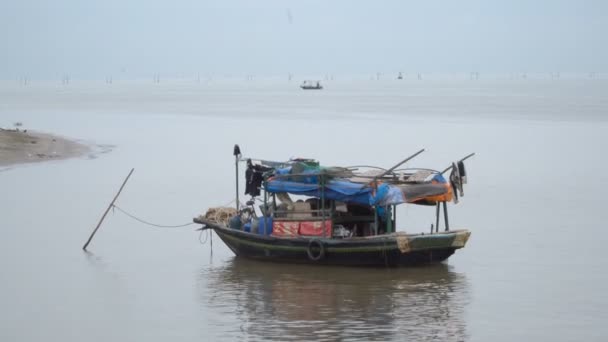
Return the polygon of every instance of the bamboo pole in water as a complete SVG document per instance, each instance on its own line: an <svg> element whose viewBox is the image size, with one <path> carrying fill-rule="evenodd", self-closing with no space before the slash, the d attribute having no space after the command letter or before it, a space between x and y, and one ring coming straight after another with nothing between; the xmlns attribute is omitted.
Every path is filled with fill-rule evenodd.
<svg viewBox="0 0 608 342"><path fill-rule="evenodd" d="M100 220L90 236L87 241L82 248L82 249L86 251L87 247L90 243L92 239L100 227L107 214L114 204L114 203L120 194L127 182L134 170L134 168L133 167L123 182L120 188L115 196L102 216Z"/></svg>

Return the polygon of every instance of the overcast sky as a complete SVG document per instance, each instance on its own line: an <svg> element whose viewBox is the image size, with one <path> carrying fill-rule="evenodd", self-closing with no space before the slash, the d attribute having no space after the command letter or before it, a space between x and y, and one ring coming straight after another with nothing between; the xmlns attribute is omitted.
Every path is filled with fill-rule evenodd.
<svg viewBox="0 0 608 342"><path fill-rule="evenodd" d="M383 71L465 72L475 70L483 72L549 72L553 71L604 72L608 70L608 1L515 0L494 1L490 0L349 1L311 0L289 1L182 0L166 1L144 0L0 0L0 79L11 79L25 75L31 78L54 78L64 74L82 78L93 78L111 75L137 78L159 73L168 75L191 74L222 74L351 73L356 74Z"/></svg>

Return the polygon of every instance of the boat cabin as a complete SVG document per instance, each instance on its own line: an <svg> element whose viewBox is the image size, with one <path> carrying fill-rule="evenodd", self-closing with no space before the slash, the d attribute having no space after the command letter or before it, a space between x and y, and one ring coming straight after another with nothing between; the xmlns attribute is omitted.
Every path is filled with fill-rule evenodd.
<svg viewBox="0 0 608 342"><path fill-rule="evenodd" d="M397 168L404 163L422 152L422 150L391 169L370 166L326 167L311 159L293 159L286 162L279 162L241 158L239 153L238 160L247 162L245 194L252 196L246 205L239 208L237 178L237 214L230 221L228 227L255 234L289 238L302 237L317 237L339 239L374 236L395 233L397 205L411 204L436 206L436 223L431 228L431 233L439 231L440 206L443 206L445 232L449 230L447 202L457 201L459 190L462 195L462 184L466 182L466 175L462 161L455 163L443 172L429 169ZM442 175L452 170L449 180Z"/></svg>

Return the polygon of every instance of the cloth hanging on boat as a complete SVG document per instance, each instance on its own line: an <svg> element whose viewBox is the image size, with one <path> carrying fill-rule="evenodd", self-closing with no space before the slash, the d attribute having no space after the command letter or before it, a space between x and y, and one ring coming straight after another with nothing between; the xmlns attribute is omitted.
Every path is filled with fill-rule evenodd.
<svg viewBox="0 0 608 342"><path fill-rule="evenodd" d="M245 193L255 197L260 195L260 189L263 179L260 173L256 172L253 168L248 168L245 173L246 181Z"/></svg>
<svg viewBox="0 0 608 342"><path fill-rule="evenodd" d="M467 179L465 167L463 161L459 161L457 164L460 177L461 181L461 184L467 184ZM461 195L462 197L462 194Z"/></svg>
<svg viewBox="0 0 608 342"><path fill-rule="evenodd" d="M247 169L245 173L246 182L245 193L250 195L254 197L260 195L260 189L264 178L263 173L272 169L261 165L253 165L249 159L247 162Z"/></svg>
<svg viewBox="0 0 608 342"><path fill-rule="evenodd" d="M456 205L458 202L458 191L460 190L462 197L462 185L457 164L456 163L452 163L452 168L449 179L450 180L450 184L453 190L453 195L454 193L453 200Z"/></svg>

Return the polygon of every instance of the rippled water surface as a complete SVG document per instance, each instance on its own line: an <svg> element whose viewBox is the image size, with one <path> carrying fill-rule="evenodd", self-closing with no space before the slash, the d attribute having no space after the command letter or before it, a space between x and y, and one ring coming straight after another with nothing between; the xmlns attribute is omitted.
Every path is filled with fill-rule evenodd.
<svg viewBox="0 0 608 342"><path fill-rule="evenodd" d="M605 152L608 145L608 81L600 79L524 80L501 79L472 81L449 78L418 81L327 81L322 92L303 92L294 84L276 80L249 82L217 80L199 84L182 80L155 84L144 82L116 82L112 85L75 81L68 85L31 82L27 87L12 83L0 83L0 127L21 120L27 127L71 137L95 145L112 146L111 152L74 159L7 168L0 170L0 341L218 340L267 340L516 341L604 341L608 332L608 296L606 292L608 261L604 253L607 234ZM467 247L453 255L447 263L429 267L394 269L323 267L263 263L239 259L216 237L187 228L150 228L116 211L109 214L86 254L80 249L131 167L136 170L116 204L147 221L163 224L183 224L209 207L229 203L234 197L233 143L239 143L245 155L281 160L291 157L313 157L328 165L376 164L387 168L423 147L428 150L409 165L442 169L471 151L478 154L468 161L469 183L460 204L450 206L451 226L473 231ZM434 208L404 206L398 213L398 230L412 232L427 231L434 218Z"/></svg>
<svg viewBox="0 0 608 342"><path fill-rule="evenodd" d="M437 338L461 340L466 337L464 309L469 300L469 285L464 275L455 272L445 265L408 269L367 269L363 271L355 268L321 268L310 266L294 266L278 265L235 259L220 267L205 268L201 273L205 284L217 291L202 291L201 299L227 317L235 314L240 324L235 324L231 333L235 339L244 333L253 339L270 340L283 340L288 336L301 340L329 340L372 339L391 340L406 337L416 340Z"/></svg>

